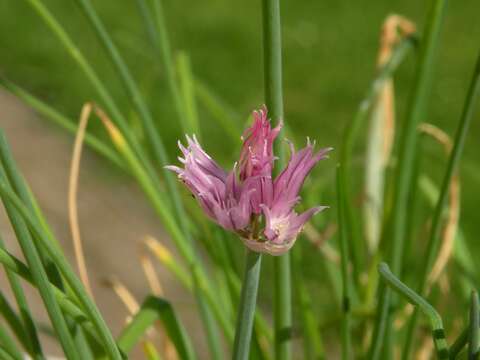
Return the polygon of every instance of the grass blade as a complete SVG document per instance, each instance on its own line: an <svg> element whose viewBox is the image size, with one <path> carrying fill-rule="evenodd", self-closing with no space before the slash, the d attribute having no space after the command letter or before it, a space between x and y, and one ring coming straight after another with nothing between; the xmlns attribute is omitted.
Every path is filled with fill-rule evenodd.
<svg viewBox="0 0 480 360"><path fill-rule="evenodd" d="M154 22L156 33L156 37L155 48L160 59L164 67L169 91L174 107L175 112L184 132L188 134L195 133L195 128L189 120L188 115L185 110L185 105L182 98L178 83L175 77L175 71L173 63L173 56L168 33L163 9L162 0L149 0L152 4L154 17Z"/></svg>
<svg viewBox="0 0 480 360"><path fill-rule="evenodd" d="M160 298L149 296L144 302L140 309L126 328L121 333L117 342L123 352L128 353L141 338L143 338L147 330L157 321L161 321L176 349L180 359L191 360L195 359L195 355L189 339L182 325L176 315L170 303Z"/></svg>
<svg viewBox="0 0 480 360"><path fill-rule="evenodd" d="M188 133L195 133L200 140L201 138L201 131L198 118L197 106L196 105L194 78L192 72L190 59L186 52L183 51L178 54L176 59L177 71L179 79L180 87L183 103L185 120L187 124Z"/></svg>

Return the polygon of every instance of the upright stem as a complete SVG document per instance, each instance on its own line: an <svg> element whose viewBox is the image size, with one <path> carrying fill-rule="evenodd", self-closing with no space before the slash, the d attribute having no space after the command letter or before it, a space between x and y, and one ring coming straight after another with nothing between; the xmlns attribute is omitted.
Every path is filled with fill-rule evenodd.
<svg viewBox="0 0 480 360"><path fill-rule="evenodd" d="M263 37L264 59L264 75L265 97L266 105L269 111L272 120L277 121L283 118L282 66L281 39L280 6L279 0L263 0ZM291 309L291 281L290 254L288 253L279 257L274 258L274 280L275 302L274 307L275 347L275 359L283 360L291 358L291 353L290 338L289 334L292 322ZM285 161L285 147L279 144L274 150L279 158L278 165L282 166Z"/></svg>
<svg viewBox="0 0 480 360"><path fill-rule="evenodd" d="M350 284L348 271L349 261L349 251L347 242L345 236L345 199L343 191L346 185L342 183L343 178L341 176L341 165L338 165L337 170L336 182L337 200L338 216L337 221L339 225L339 229L338 233L341 258L342 290L342 313L343 317L342 326L342 359L347 360L351 358L351 341L350 328L351 324L350 303Z"/></svg>
<svg viewBox="0 0 480 360"><path fill-rule="evenodd" d="M402 269L406 219L408 211L408 194L410 190L414 161L416 153L417 133L417 124L425 117L426 105L431 89L433 64L443 22L446 0L433 0L427 21L424 38L421 44L420 58L417 68L414 87L408 110L408 115L399 142L398 163L391 222L392 226L391 230L392 242L390 261L393 273L400 274ZM382 312L377 322L377 326L384 323L386 332L391 334L392 324L389 314L389 288L386 287L380 295L383 306ZM375 347L380 347L385 334L382 331L374 341Z"/></svg>
<svg viewBox="0 0 480 360"><path fill-rule="evenodd" d="M238 310L235 337L232 360L247 360L249 357L250 345L252 334L258 287L260 275L262 254L248 250L247 248L245 271L241 293L240 303Z"/></svg>

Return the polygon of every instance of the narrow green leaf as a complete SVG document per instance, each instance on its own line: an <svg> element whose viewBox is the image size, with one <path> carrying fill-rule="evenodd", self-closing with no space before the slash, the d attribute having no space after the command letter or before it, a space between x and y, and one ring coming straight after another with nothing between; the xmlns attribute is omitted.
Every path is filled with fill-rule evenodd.
<svg viewBox="0 0 480 360"><path fill-rule="evenodd" d="M437 355L439 359L449 359L449 350L445 335L442 319L436 310L424 299L418 294L404 284L396 277L392 274L387 264L382 262L379 266L379 271L383 279L389 287L393 288L396 292L403 296L408 302L417 307L428 317L432 331L432 335L436 350Z"/></svg>
<svg viewBox="0 0 480 360"><path fill-rule="evenodd" d="M121 333L117 342L121 350L126 353L130 352L135 345L145 336L147 330L157 321L161 321L169 337L174 344L180 358L186 360L195 359L195 355L189 339L182 325L176 315L170 303L160 298L149 296L145 300L140 309L135 315L132 320Z"/></svg>
<svg viewBox="0 0 480 360"><path fill-rule="evenodd" d="M198 112L196 104L194 85L194 79L191 67L190 57L183 51L177 54L176 60L177 70L182 98L185 119L188 127L186 132L188 133L195 134L201 140L201 131L198 118Z"/></svg>
<svg viewBox="0 0 480 360"><path fill-rule="evenodd" d="M181 94L177 80L175 76L175 70L173 62L173 56L163 8L162 0L149 0L153 9L153 16L156 33L155 34L155 47L157 55L164 67L170 96L171 97L177 119L185 133L191 134L195 132L195 128L192 125L185 110L185 104Z"/></svg>

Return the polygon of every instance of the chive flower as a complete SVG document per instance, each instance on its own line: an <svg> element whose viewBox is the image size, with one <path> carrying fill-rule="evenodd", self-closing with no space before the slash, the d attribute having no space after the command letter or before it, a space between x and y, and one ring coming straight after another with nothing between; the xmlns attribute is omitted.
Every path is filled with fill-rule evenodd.
<svg viewBox="0 0 480 360"><path fill-rule="evenodd" d="M241 138L243 142L239 162L234 164L233 169L227 173L203 150L195 136L186 136L187 143L185 147L179 140L178 145L184 156L178 159L184 166L167 166L166 168L175 172L181 180L195 197L207 216L224 228L238 234L248 248L254 251L274 255L282 255L291 248L306 222L315 214L326 208L325 206L314 207L300 214L295 211L295 207L301 200L299 193L305 179L317 162L327 157L330 147L314 152L314 145L308 139L306 147L296 152L291 142L290 144L291 156L286 168L274 178L272 174L276 158L273 153L273 145L282 127L282 121L273 130L267 115L267 110L264 105L260 110L253 112L253 125L246 130Z"/></svg>

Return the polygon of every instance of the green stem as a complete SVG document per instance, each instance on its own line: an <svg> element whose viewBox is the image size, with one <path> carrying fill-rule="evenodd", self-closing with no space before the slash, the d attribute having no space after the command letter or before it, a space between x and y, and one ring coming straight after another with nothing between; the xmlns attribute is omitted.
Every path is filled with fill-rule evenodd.
<svg viewBox="0 0 480 360"><path fill-rule="evenodd" d="M449 360L453 360L457 359L457 356L462 350L469 340L469 327L466 327L461 333L450 347L449 352Z"/></svg>
<svg viewBox="0 0 480 360"><path fill-rule="evenodd" d="M250 346L252 334L258 287L260 276L262 254L247 250L246 251L246 259L245 270L241 293L240 303L238 309L234 346L232 360L246 360L249 358Z"/></svg>
<svg viewBox="0 0 480 360"><path fill-rule="evenodd" d="M264 77L265 97L266 105L270 113L270 117L274 122L284 118L283 107L282 74L282 56L280 10L280 0L263 0L263 37L264 59ZM290 334L292 322L291 283L290 254L288 253L273 259L274 265L274 290L275 294L274 313L274 322L275 334L274 338L275 348L275 358L281 360L287 360L291 358L291 349ZM275 151L279 159L278 165L282 167L285 163L285 147L277 143Z"/></svg>
<svg viewBox="0 0 480 360"><path fill-rule="evenodd" d="M429 319L432 332L432 335L436 350L439 359L449 359L449 354L448 345L446 341L442 319L436 310L424 299L418 294L401 282L390 270L386 263L381 263L379 266L379 271L384 281L392 288L401 295L405 297L407 301L413 305L418 307Z"/></svg>
<svg viewBox="0 0 480 360"><path fill-rule="evenodd" d="M406 233L406 215L408 211L408 196L411 186L411 181L416 153L417 127L420 121L425 119L427 100L430 95L434 60L443 22L446 4L446 0L432 0L432 6L427 21L425 35L420 47L420 58L417 68L413 92L410 100L407 118L399 141L398 164L396 171L396 181L393 202L390 233L392 237L390 252L390 259L393 273L401 273L404 248L404 241ZM388 311L382 311L380 322L385 321L385 332L380 333L375 342L382 342L386 331L393 336L392 321ZM381 299L386 305L383 310L388 310L390 301L389 288L379 295L385 299Z"/></svg>
<svg viewBox="0 0 480 360"><path fill-rule="evenodd" d="M449 157L446 171L442 181L441 191L435 208L432 220L432 225L427 246L426 257L421 270L418 292L425 296L428 275L436 257L441 239L442 223L442 217L447 204L450 186L453 177L457 169L474 112L477 99L480 92L480 53L477 60L464 106L459 124L458 125L455 137L454 145ZM408 328L405 351L408 352L413 342L414 335L418 314L414 313L411 318ZM408 355L403 358L408 358Z"/></svg>
<svg viewBox="0 0 480 360"><path fill-rule="evenodd" d="M341 261L341 270L343 291L342 298L342 310L343 314L342 331L342 359L347 360L351 358L351 336L350 332L351 322L351 295L350 282L348 274L349 260L349 251L347 241L345 235L345 207L346 205L344 195L345 184L342 183L341 170L342 165L338 165L337 170L337 194L338 222L339 227L338 234L340 247Z"/></svg>
<svg viewBox="0 0 480 360"><path fill-rule="evenodd" d="M154 20L152 16L151 11L148 5L147 0L136 0L136 4L143 20L143 21L147 35L152 46L157 46L158 41L157 32L156 32Z"/></svg>

